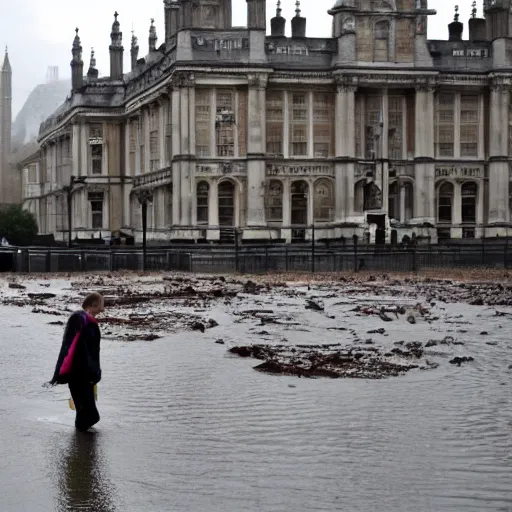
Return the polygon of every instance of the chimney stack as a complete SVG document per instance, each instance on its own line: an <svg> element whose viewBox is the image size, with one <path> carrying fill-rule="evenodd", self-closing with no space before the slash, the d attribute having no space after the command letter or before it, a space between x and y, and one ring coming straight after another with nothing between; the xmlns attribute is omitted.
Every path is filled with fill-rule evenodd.
<svg viewBox="0 0 512 512"><path fill-rule="evenodd" d="M483 18L477 18L476 15L477 10L476 7L476 0L474 0L472 4L472 10L471 17L468 24L469 32L469 40L472 42L481 42L487 40L487 33L486 20Z"/></svg>

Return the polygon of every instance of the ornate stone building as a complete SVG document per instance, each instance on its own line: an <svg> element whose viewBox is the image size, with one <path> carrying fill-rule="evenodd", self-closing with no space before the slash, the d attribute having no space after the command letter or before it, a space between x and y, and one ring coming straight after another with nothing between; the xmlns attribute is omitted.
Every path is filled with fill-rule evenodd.
<svg viewBox="0 0 512 512"><path fill-rule="evenodd" d="M427 17L435 14L424 0L338 0L330 11L333 34L324 38L306 38L306 19L301 16L299 1L291 23L291 37L284 37L286 22L279 3L269 36L266 29L266 0L247 0L247 28L231 26L231 0L165 0L165 39L159 45L154 24L150 26L147 56L140 58L137 38L131 37L131 72L123 72L123 42L117 13L111 30L110 77L99 79L93 54L85 77L78 28L72 51L72 91L66 102L40 128L41 158L26 173L32 192L25 205L37 214L42 232L50 232L65 240L67 228L66 196L71 176L85 177L85 185L74 187L72 221L74 237L89 238L121 232L141 239L141 199L152 198L148 211L148 239L219 240L241 227L244 239L300 239L312 236L306 227L314 223L318 239L363 236L374 242L399 240L406 235L467 239L508 234L511 219L509 193L511 154L512 0L485 0L485 18L476 18L476 7L469 22L469 40L462 40L463 24L457 18L448 26L449 40L427 40Z"/></svg>

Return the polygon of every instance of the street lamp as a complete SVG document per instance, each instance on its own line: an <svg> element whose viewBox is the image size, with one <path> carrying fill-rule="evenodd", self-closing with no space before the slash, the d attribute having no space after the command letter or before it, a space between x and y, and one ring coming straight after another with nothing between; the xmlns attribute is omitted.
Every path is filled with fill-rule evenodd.
<svg viewBox="0 0 512 512"><path fill-rule="evenodd" d="M86 184L86 177L79 177L71 176L70 181L68 186L62 187L67 196L67 202L68 224L68 247L71 248L72 246L72 199L73 193L77 190L77 186Z"/></svg>
<svg viewBox="0 0 512 512"><path fill-rule="evenodd" d="M143 241L143 271L146 271L146 259L147 237L146 238L147 231L147 207L149 202L150 204L153 200L153 194L152 190L148 189L144 189L138 191L135 193L141 205L142 209L142 219Z"/></svg>

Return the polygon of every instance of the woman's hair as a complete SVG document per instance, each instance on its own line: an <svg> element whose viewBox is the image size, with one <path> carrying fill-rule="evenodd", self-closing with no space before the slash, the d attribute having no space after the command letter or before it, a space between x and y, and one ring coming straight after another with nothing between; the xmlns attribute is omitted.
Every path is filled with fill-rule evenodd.
<svg viewBox="0 0 512 512"><path fill-rule="evenodd" d="M102 295L96 292L94 292L87 295L82 304L82 307L84 310L96 305L103 299Z"/></svg>

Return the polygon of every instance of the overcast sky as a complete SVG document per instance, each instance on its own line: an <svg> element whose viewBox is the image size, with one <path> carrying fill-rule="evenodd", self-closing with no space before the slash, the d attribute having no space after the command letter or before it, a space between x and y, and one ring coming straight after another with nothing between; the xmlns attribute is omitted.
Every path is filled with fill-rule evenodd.
<svg viewBox="0 0 512 512"><path fill-rule="evenodd" d="M125 49L125 69L129 70L129 49L132 26L139 39L140 56L147 54L147 39L151 18L154 17L160 44L164 38L163 0L91 0L76 2L65 0L18 0L9 4L9 8L0 9L0 43L7 45L13 72L13 115L20 110L28 95L36 85L45 82L47 68L51 65L59 66L60 78L68 78L70 74L71 47L75 28L79 27L84 54L85 72L88 65L91 46L95 49L100 74L109 73L108 51L113 14L118 9ZM302 15L307 17L307 35L313 37L331 37L331 18L326 12L336 0L301 0ZM432 39L447 38L447 24L453 20L454 3L441 0L429 0L429 7L437 10L437 16L429 18L428 37ZM246 0L233 0L233 24L238 27L246 23ZM464 22L464 38L467 38L467 23L471 9L469 0L463 0L460 11L460 21ZM289 20L294 14L295 0L282 0L283 16ZM268 19L275 15L275 1L267 0ZM481 1L479 0L479 15L481 15ZM0 4L6 4L7 0L0 0Z"/></svg>

